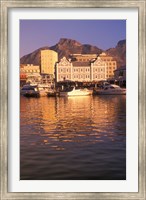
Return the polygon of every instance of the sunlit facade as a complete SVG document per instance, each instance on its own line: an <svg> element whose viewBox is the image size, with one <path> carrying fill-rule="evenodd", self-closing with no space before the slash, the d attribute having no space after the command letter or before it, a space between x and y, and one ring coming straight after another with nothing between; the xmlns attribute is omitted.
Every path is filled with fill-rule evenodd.
<svg viewBox="0 0 146 200"><path fill-rule="evenodd" d="M41 72L42 74L46 73L44 74L49 74L53 76L54 76L55 66L55 64L58 60L58 53L52 50L41 50Z"/></svg>
<svg viewBox="0 0 146 200"><path fill-rule="evenodd" d="M97 58L97 54L71 54L70 56L72 60L80 62L85 62L93 60Z"/></svg>
<svg viewBox="0 0 146 200"><path fill-rule="evenodd" d="M21 64L20 67L20 72L25 73L27 77L28 76L33 76L31 75L35 76L40 75L40 66L39 65L27 64Z"/></svg>
<svg viewBox="0 0 146 200"><path fill-rule="evenodd" d="M20 67L20 75L22 78L22 75L25 76L26 79L25 82L31 82L29 83L38 82L41 80L40 70L40 66L39 65L27 64L21 64Z"/></svg>
<svg viewBox="0 0 146 200"><path fill-rule="evenodd" d="M107 66L106 62L101 59L101 58L96 56L95 54L91 54L91 56L90 57L89 54L87 56L79 55L76 60L71 61L71 59L68 60L67 58L63 57L56 65L55 76L56 74L56 82L68 80L74 81L85 82L96 81L105 80L107 76L106 75Z"/></svg>
<svg viewBox="0 0 146 200"><path fill-rule="evenodd" d="M106 62L106 78L110 78L114 77L114 72L117 68L117 63L112 56L108 56L107 54L103 52L103 54L102 52L99 56L99 59L100 57L102 61Z"/></svg>

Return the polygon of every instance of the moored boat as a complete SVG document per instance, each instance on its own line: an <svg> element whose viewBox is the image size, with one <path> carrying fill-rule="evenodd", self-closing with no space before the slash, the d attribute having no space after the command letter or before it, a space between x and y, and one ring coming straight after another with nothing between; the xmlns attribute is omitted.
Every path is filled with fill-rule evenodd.
<svg viewBox="0 0 146 200"><path fill-rule="evenodd" d="M47 92L47 96L50 97L55 97L59 96L59 92L58 92L55 90L50 90Z"/></svg>
<svg viewBox="0 0 146 200"><path fill-rule="evenodd" d="M93 94L98 95L126 95L126 89L125 88L121 88L120 86L113 84L106 84L108 85L103 85L103 87L99 89L95 89L93 92Z"/></svg>
<svg viewBox="0 0 146 200"><path fill-rule="evenodd" d="M67 91L60 91L59 96L83 96L92 95L92 93L93 91L86 88L80 89L82 88L78 89L77 90L74 86L74 88L66 90Z"/></svg>
<svg viewBox="0 0 146 200"><path fill-rule="evenodd" d="M47 88L43 86L43 87L39 85L24 85L21 90L20 93L21 94L26 97L40 97L47 96L48 89Z"/></svg>
<svg viewBox="0 0 146 200"><path fill-rule="evenodd" d="M26 86L28 87L23 87L21 90L21 94L26 97L39 97L39 92L37 86Z"/></svg>

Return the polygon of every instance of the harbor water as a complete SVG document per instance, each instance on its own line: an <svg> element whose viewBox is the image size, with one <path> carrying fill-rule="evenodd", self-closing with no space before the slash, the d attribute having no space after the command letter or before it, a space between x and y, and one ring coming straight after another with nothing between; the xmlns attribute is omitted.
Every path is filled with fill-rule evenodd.
<svg viewBox="0 0 146 200"><path fill-rule="evenodd" d="M55 97L28 98L21 96L20 99L20 179L23 180L126 180L126 95L106 95L104 96L93 96L71 97Z"/></svg>

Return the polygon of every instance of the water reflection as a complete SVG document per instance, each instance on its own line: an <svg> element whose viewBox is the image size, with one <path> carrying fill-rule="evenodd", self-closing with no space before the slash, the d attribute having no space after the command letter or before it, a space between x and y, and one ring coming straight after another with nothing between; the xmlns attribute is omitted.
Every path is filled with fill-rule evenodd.
<svg viewBox="0 0 146 200"><path fill-rule="evenodd" d="M126 141L126 96L94 96L59 98L37 98L39 99L21 97L21 137L20 141L21 145L21 179L100 179L125 179L125 170L126 163L125 159ZM30 165L35 165L35 171L33 168L33 174ZM44 171L38 174L38 170L42 170L42 166ZM43 161L43 167L40 163L40 159ZM112 163L106 167L107 162ZM53 163L52 168L49 164ZM102 165L103 170L99 169ZM48 164L50 172L48 172ZM25 164L29 164L29 167ZM107 170L109 173L107 176ZM59 171L60 164L61 167Z"/></svg>

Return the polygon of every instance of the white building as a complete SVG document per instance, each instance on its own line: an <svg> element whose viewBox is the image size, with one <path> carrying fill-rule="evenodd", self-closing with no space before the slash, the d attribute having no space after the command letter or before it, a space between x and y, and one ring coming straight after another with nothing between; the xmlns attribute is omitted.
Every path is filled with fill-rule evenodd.
<svg viewBox="0 0 146 200"><path fill-rule="evenodd" d="M73 71L72 73L73 67L71 61L66 59L64 56L59 63L57 63L55 68L56 68L55 70L56 82L62 81L66 79L68 80L72 80L73 79L72 75L73 77Z"/></svg>
<svg viewBox="0 0 146 200"><path fill-rule="evenodd" d="M98 81L107 79L106 78L106 66L107 68L106 62L103 61L99 58L93 61L88 60L84 61L75 61L71 62L71 60L68 60L64 57L63 57L60 62L56 64L56 68L55 72L56 76L56 82L67 80L83 82Z"/></svg>
<svg viewBox="0 0 146 200"><path fill-rule="evenodd" d="M96 81L105 80L107 77L107 70L106 72L107 68L107 63L104 61L99 57L95 60L95 61L91 63L91 81Z"/></svg>

